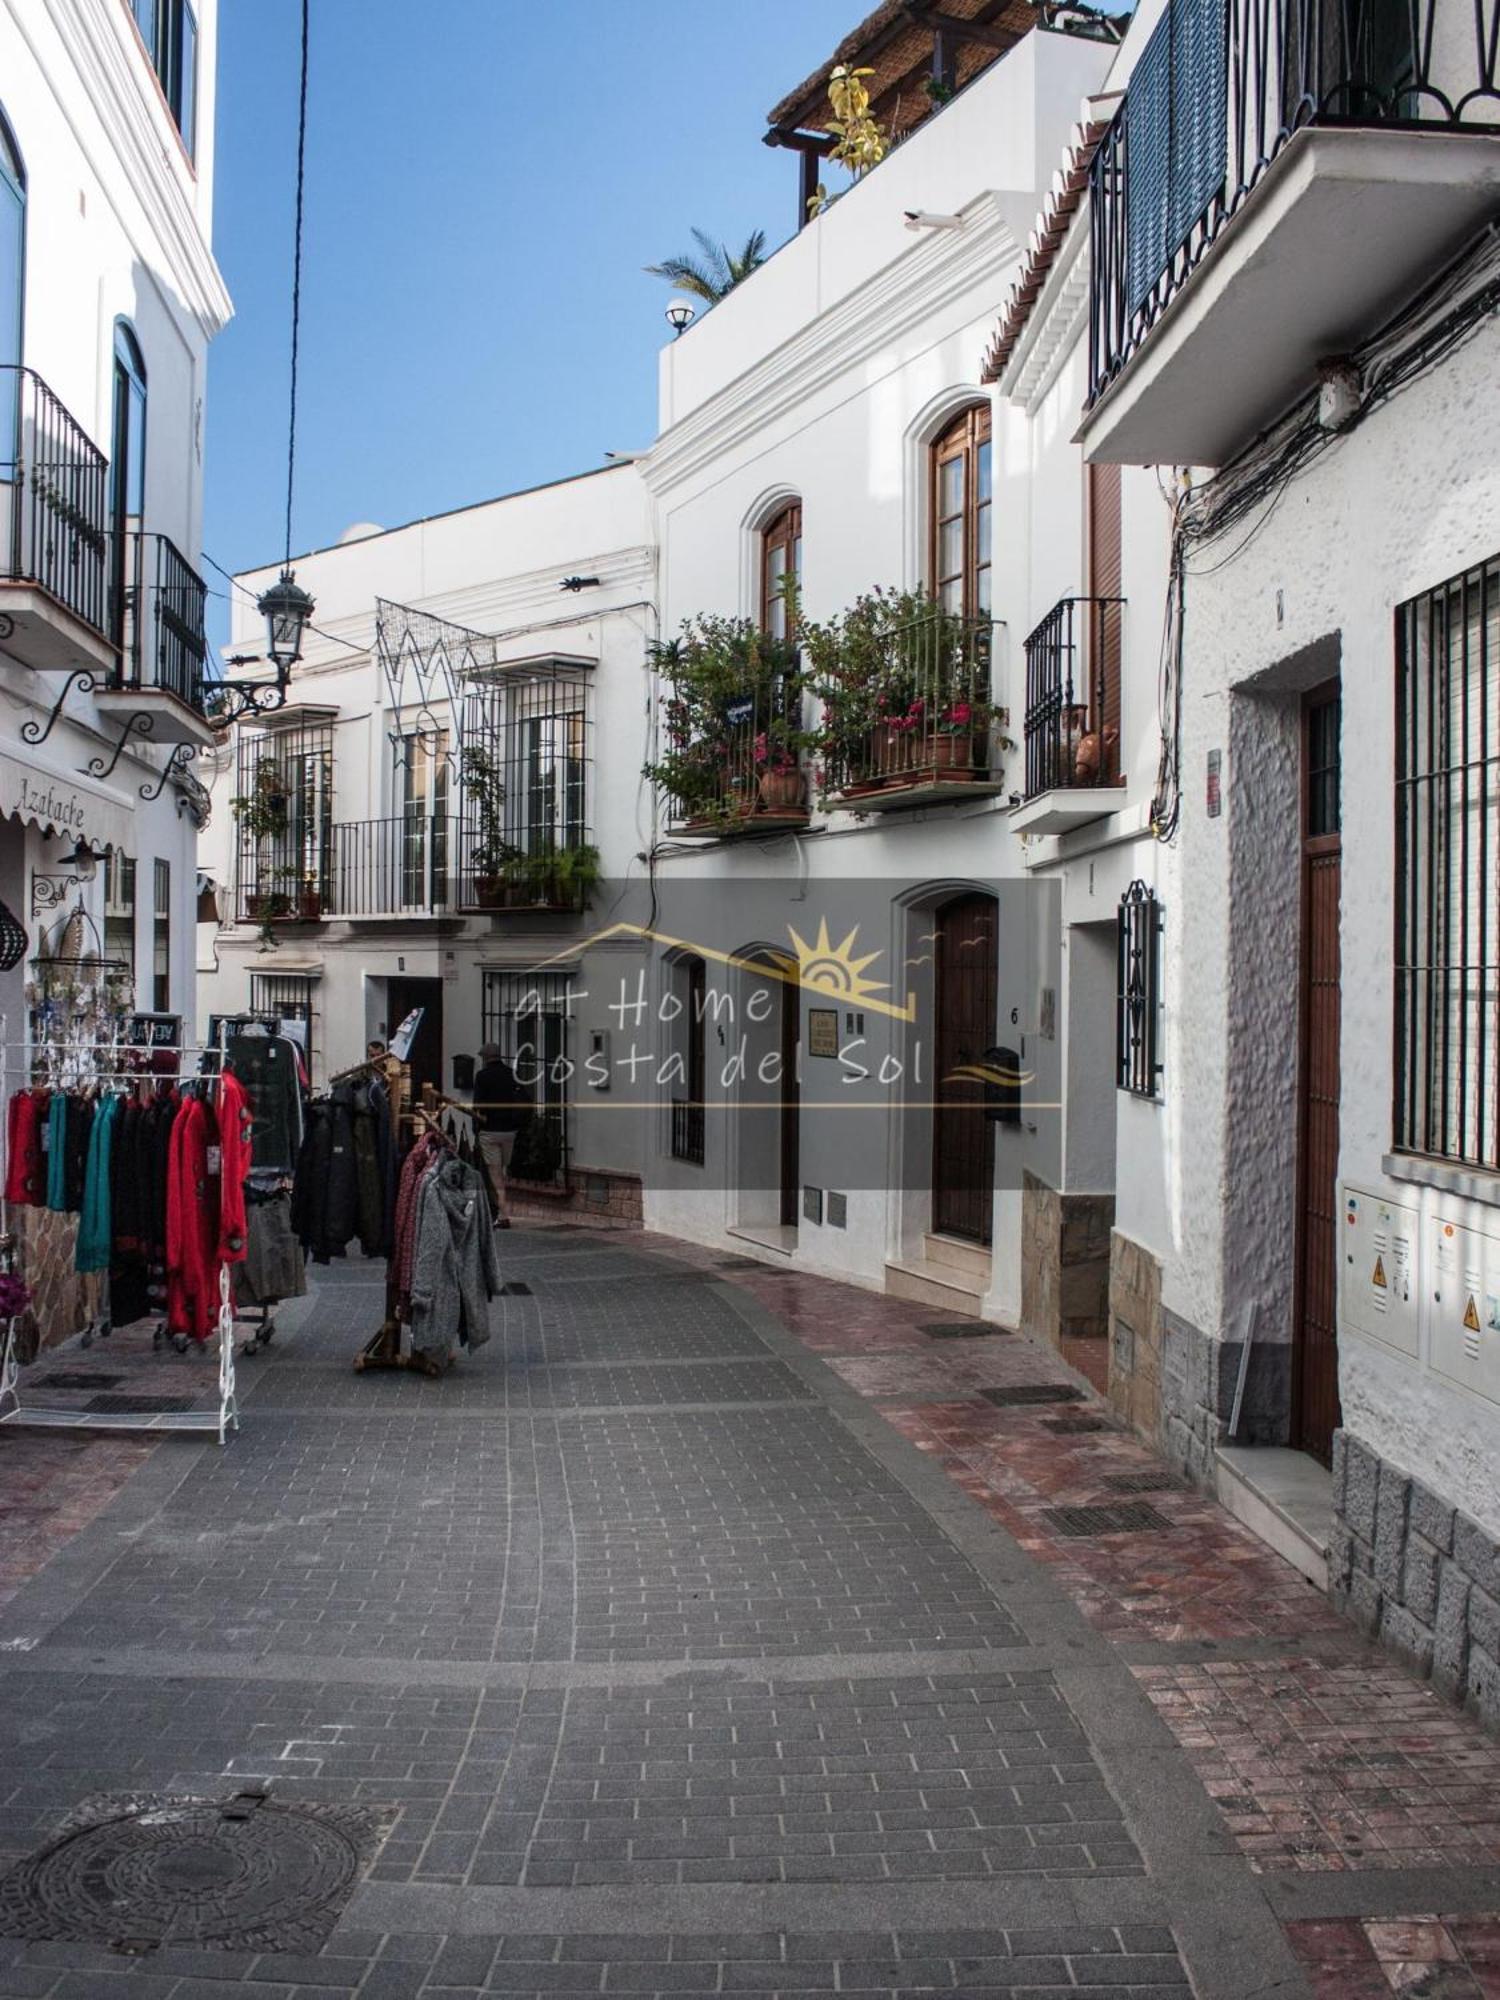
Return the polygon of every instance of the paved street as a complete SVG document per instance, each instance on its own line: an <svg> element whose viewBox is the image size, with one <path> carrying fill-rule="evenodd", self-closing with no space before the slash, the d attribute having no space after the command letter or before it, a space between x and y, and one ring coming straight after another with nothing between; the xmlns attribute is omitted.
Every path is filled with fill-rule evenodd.
<svg viewBox="0 0 1500 2000"><path fill-rule="evenodd" d="M285 1310L273 1349L242 1364L244 1427L228 1447L0 1437L0 1511L25 1523L0 1585L0 1860L32 1854L92 1794L145 1793L366 1809L369 1863L329 1933L291 1949L121 1951L29 1931L0 1941L0 1996L152 2000L654 1993L1181 1995L1500 1995L1500 1747L1340 1623L1298 1577L1115 1427L1058 1358L1013 1335L939 1327L928 1310L648 1237L540 1229L508 1235L496 1340L441 1382L351 1372L352 1355L380 1318L382 1266L355 1261L318 1273L316 1295Z"/></svg>

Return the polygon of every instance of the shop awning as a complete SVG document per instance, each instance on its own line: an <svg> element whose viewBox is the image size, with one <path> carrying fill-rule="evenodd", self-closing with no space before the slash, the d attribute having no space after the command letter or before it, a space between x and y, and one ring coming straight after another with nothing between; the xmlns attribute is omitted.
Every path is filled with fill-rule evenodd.
<svg viewBox="0 0 1500 2000"><path fill-rule="evenodd" d="M84 840L95 849L111 848L134 853L135 816L131 799L77 772L50 763L38 752L21 747L0 751L0 819L14 817L55 835Z"/></svg>

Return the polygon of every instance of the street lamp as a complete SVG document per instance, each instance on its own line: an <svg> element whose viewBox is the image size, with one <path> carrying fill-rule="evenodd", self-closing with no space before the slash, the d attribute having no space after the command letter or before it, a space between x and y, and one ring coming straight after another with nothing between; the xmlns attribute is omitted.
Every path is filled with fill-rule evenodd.
<svg viewBox="0 0 1500 2000"><path fill-rule="evenodd" d="M666 309L665 316L675 335L679 337L695 317L695 308L685 300L675 298Z"/></svg>
<svg viewBox="0 0 1500 2000"><path fill-rule="evenodd" d="M268 656L276 668L279 681L284 683L292 666L301 658L303 634L315 608L313 598L297 584L291 569L283 569L279 578L257 601L257 609L266 620Z"/></svg>

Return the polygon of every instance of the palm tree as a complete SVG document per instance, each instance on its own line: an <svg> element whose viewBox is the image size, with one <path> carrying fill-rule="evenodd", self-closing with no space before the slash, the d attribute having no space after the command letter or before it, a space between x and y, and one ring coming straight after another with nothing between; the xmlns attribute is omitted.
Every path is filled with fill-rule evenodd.
<svg viewBox="0 0 1500 2000"><path fill-rule="evenodd" d="M695 227L691 231L702 255L671 258L656 266L645 267L648 274L662 277L676 288L714 304L765 261L765 230L752 231L738 255L732 254L726 244L717 244L703 231Z"/></svg>

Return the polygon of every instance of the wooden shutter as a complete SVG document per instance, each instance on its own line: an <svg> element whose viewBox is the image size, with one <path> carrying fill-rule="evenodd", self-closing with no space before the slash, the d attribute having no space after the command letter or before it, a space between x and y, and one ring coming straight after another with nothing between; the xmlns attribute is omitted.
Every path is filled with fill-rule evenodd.
<svg viewBox="0 0 1500 2000"><path fill-rule="evenodd" d="M1140 308L1165 267L1170 251L1168 240L1169 174L1171 143L1171 10L1154 29L1131 75L1126 101L1126 307L1132 315Z"/></svg>
<svg viewBox="0 0 1500 2000"><path fill-rule="evenodd" d="M1121 723L1121 603L1095 603L1090 610L1090 642L1096 653L1093 661L1095 688L1093 724L1106 732L1101 751L1100 780L1111 783L1118 778ZM1089 594L1095 599L1120 599L1122 577L1121 536L1121 468L1117 465L1092 464L1087 467Z"/></svg>
<svg viewBox="0 0 1500 2000"><path fill-rule="evenodd" d="M1170 255L1184 243L1224 187L1227 158L1227 42L1226 0L1171 0L1170 15L1172 30L1172 128L1169 176L1168 251Z"/></svg>

